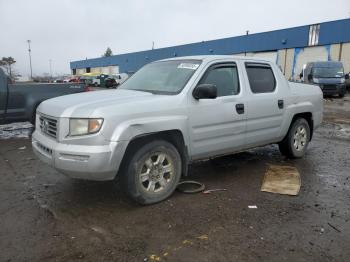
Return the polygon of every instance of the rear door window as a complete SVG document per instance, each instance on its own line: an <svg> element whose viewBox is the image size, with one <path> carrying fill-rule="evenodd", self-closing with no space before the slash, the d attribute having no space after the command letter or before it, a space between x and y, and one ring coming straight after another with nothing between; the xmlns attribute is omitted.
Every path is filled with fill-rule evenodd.
<svg viewBox="0 0 350 262"><path fill-rule="evenodd" d="M274 91L276 87L276 79L275 79L273 71L270 65L261 63L245 63L245 65L248 77L251 90L254 93L267 93L274 92Z"/></svg>

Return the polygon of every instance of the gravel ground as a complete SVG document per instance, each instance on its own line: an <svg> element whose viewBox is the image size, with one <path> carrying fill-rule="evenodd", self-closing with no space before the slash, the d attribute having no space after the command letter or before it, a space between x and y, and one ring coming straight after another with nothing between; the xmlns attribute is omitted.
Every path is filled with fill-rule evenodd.
<svg viewBox="0 0 350 262"><path fill-rule="evenodd" d="M190 178L205 183L208 189L223 188L228 190L207 195L203 194L188 195L176 193L168 200L152 206L140 207L130 202L121 194L117 184L109 182L93 182L73 180L65 177L37 160L33 155L29 138L32 127L27 123L0 126L0 251L0 261L283 261L350 261L350 96L343 99L325 99L326 112L324 124L316 132L305 157L299 160L287 160L280 156L277 146L271 145L235 155L195 164L190 168ZM268 164L291 165L299 169L302 185L299 195L295 197L261 192L260 187ZM256 205L258 209L249 209L248 205Z"/></svg>

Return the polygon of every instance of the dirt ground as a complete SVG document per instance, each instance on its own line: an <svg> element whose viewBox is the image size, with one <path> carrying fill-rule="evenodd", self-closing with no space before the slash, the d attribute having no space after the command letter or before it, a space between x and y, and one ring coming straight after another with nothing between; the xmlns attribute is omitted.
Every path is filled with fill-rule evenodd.
<svg viewBox="0 0 350 262"><path fill-rule="evenodd" d="M78 181L67 178L37 160L32 152L29 138L13 138L0 140L0 261L211 261L350 261L350 95L342 99L325 99L325 122L315 133L306 156L299 160L287 160L281 157L277 147L273 145L256 149L243 153L193 165L190 169L190 178L204 183L208 189L224 188L228 191L203 194L188 195L176 192L169 200L155 205L142 207L129 202L120 192L118 185L108 182L96 182ZM297 197L260 192L265 171L270 164L295 166L300 171L302 186ZM249 209L248 205L256 205L258 209Z"/></svg>

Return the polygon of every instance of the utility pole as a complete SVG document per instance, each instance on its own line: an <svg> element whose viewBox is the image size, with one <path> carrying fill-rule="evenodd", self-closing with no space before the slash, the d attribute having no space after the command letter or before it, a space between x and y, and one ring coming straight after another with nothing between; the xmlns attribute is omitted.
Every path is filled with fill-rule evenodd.
<svg viewBox="0 0 350 262"><path fill-rule="evenodd" d="M154 48L154 41L152 41L152 51Z"/></svg>
<svg viewBox="0 0 350 262"><path fill-rule="evenodd" d="M246 30L246 36L250 35L249 34L249 30ZM246 50L245 50L244 54L246 57L247 54Z"/></svg>
<svg viewBox="0 0 350 262"><path fill-rule="evenodd" d="M32 68L31 53L31 47L30 46L31 40L27 40L28 46L29 57L30 65L30 69L31 81L33 79L32 72Z"/></svg>
<svg viewBox="0 0 350 262"><path fill-rule="evenodd" d="M49 59L50 75L51 80L51 82L53 77L52 72L52 59Z"/></svg>

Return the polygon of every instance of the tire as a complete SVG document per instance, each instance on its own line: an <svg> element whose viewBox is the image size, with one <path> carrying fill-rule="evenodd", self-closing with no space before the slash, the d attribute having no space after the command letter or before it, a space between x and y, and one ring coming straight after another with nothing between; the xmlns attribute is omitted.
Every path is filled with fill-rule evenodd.
<svg viewBox="0 0 350 262"><path fill-rule="evenodd" d="M310 127L307 121L303 118L297 118L292 124L286 136L279 144L279 149L281 154L289 158L299 158L303 157L307 149L310 139Z"/></svg>
<svg viewBox="0 0 350 262"><path fill-rule="evenodd" d="M141 146L129 152L121 170L120 177L121 187L128 197L140 204L145 205L156 203L164 200L170 196L175 190L180 180L182 169L182 164L180 155L176 148L170 143L163 140L155 140Z"/></svg>
<svg viewBox="0 0 350 262"><path fill-rule="evenodd" d="M345 93L339 93L339 97L342 98L345 96Z"/></svg>

